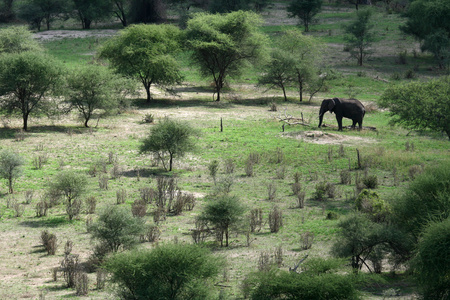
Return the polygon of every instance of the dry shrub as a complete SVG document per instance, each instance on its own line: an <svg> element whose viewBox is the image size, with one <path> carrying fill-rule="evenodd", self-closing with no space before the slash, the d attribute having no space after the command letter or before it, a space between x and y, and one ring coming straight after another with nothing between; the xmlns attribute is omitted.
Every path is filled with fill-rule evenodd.
<svg viewBox="0 0 450 300"><path fill-rule="evenodd" d="M283 224L282 219L282 211L276 206L274 206L272 210L269 213L269 218L268 216L270 231L273 233L275 233L279 231Z"/></svg>
<svg viewBox="0 0 450 300"><path fill-rule="evenodd" d="M250 232L258 232L262 229L263 221L263 216L262 209L258 208L257 208L250 210Z"/></svg>
<svg viewBox="0 0 450 300"><path fill-rule="evenodd" d="M48 155L46 154L42 154L35 157L34 157L33 161L33 165L35 169L41 169L43 165L47 163L48 161Z"/></svg>
<svg viewBox="0 0 450 300"><path fill-rule="evenodd" d="M362 182L365 187L366 188L370 189L374 189L377 188L378 184L378 179L376 175L368 175L363 178Z"/></svg>
<svg viewBox="0 0 450 300"><path fill-rule="evenodd" d="M246 176L251 177L254 175L254 166L255 164L252 160L248 159L247 160L245 163L244 169Z"/></svg>
<svg viewBox="0 0 450 300"><path fill-rule="evenodd" d="M269 111L271 111L276 112L277 110L277 104L275 102L271 102L269 105Z"/></svg>
<svg viewBox="0 0 450 300"><path fill-rule="evenodd" d="M66 281L67 287L71 288L75 287L76 277L78 272L80 272L79 255L75 254L69 254L71 255L66 255L62 261L61 262L61 267L65 281Z"/></svg>
<svg viewBox="0 0 450 300"><path fill-rule="evenodd" d="M154 225L149 225L146 229L145 233L140 238L142 242L154 242L158 241L161 234L161 230L160 229L157 225L153 224Z"/></svg>
<svg viewBox="0 0 450 300"><path fill-rule="evenodd" d="M32 202L34 194L34 191L32 190L27 190L24 195L25 200L24 198L26 204L30 204Z"/></svg>
<svg viewBox="0 0 450 300"><path fill-rule="evenodd" d="M314 239L314 233L308 231L301 234L301 249L306 250L310 249L312 246Z"/></svg>
<svg viewBox="0 0 450 300"><path fill-rule="evenodd" d="M22 217L23 214L25 210L25 206L24 205L19 203L15 201L12 203L12 207L14 211L14 216L17 217Z"/></svg>
<svg viewBox="0 0 450 300"><path fill-rule="evenodd" d="M305 197L306 193L303 191L299 192L296 196L297 203L296 203L298 208L304 208L305 202Z"/></svg>
<svg viewBox="0 0 450 300"><path fill-rule="evenodd" d="M153 189L149 187L143 187L139 189L139 191L141 200L148 204L151 204L156 195L156 191Z"/></svg>
<svg viewBox="0 0 450 300"><path fill-rule="evenodd" d="M195 227L192 231L191 235L193 240L195 244L197 244L205 242L208 237L209 237L211 233L208 227L208 221L200 219L201 218L196 218L195 223Z"/></svg>
<svg viewBox="0 0 450 300"><path fill-rule="evenodd" d="M121 177L123 173L123 167L118 164L119 163L114 163L112 168L111 169L110 174L112 179L117 179Z"/></svg>
<svg viewBox="0 0 450 300"><path fill-rule="evenodd" d="M55 255L57 248L57 239L56 235L50 233L46 230L45 230L41 232L41 241L43 245L46 250L48 255Z"/></svg>
<svg viewBox="0 0 450 300"><path fill-rule="evenodd" d="M66 202L66 211L68 215L70 220L74 219L72 218L79 215L82 209L82 201L79 199L74 199L74 200Z"/></svg>
<svg viewBox="0 0 450 300"><path fill-rule="evenodd" d="M408 174L410 179L413 180L419 175L423 172L423 166L421 165L412 165L408 170Z"/></svg>
<svg viewBox="0 0 450 300"><path fill-rule="evenodd" d="M276 195L277 189L276 185L272 182L270 182L267 184L268 200L271 201L275 201L276 199Z"/></svg>
<svg viewBox="0 0 450 300"><path fill-rule="evenodd" d="M75 283L76 295L79 296L84 296L88 294L88 288L89 282L88 277L86 272L77 272L75 278Z"/></svg>
<svg viewBox="0 0 450 300"><path fill-rule="evenodd" d="M235 164L233 160L234 159L229 158L225 160L225 172L226 174L230 174L234 173L235 168Z"/></svg>
<svg viewBox="0 0 450 300"><path fill-rule="evenodd" d="M283 251L282 246L277 246L279 247L275 248L274 255L274 263L279 267L281 267L283 263Z"/></svg>
<svg viewBox="0 0 450 300"><path fill-rule="evenodd" d="M340 183L343 184L351 184L351 172L348 170L342 170L340 173Z"/></svg>
<svg viewBox="0 0 450 300"><path fill-rule="evenodd" d="M146 215L147 211L147 205L144 201L140 200L135 200L137 201L134 201L131 207L131 211L133 215L133 216L142 218L143 217Z"/></svg>
<svg viewBox="0 0 450 300"><path fill-rule="evenodd" d="M99 184L99 188L105 190L109 189L108 188L108 184L109 178L107 176L101 175L98 180Z"/></svg>
<svg viewBox="0 0 450 300"><path fill-rule="evenodd" d="M66 255L66 256L70 254L71 254L71 252L73 248L73 242L71 240L67 240L64 248L64 255Z"/></svg>
<svg viewBox="0 0 450 300"><path fill-rule="evenodd" d="M276 179L284 179L285 177L286 172L286 168L284 165L277 168L276 173Z"/></svg>
<svg viewBox="0 0 450 300"><path fill-rule="evenodd" d="M41 201L37 203L35 207L36 217L40 217L47 216L47 213L49 205L48 205L47 201L43 200L41 200Z"/></svg>
<svg viewBox="0 0 450 300"><path fill-rule="evenodd" d="M125 203L127 197L127 193L125 189L121 189L121 190L116 191L116 202L117 204L121 204Z"/></svg>
<svg viewBox="0 0 450 300"><path fill-rule="evenodd" d="M195 206L196 202L196 199L194 195L190 193L184 193L184 209L189 210L187 211L192 211Z"/></svg>
<svg viewBox="0 0 450 300"><path fill-rule="evenodd" d="M118 159L116 153L115 155L112 151L108 153L108 163L110 164L114 164L118 162Z"/></svg>
<svg viewBox="0 0 450 300"><path fill-rule="evenodd" d="M96 209L97 201L95 197L91 196L86 199L86 204L87 208L86 210L87 214L94 214Z"/></svg>
<svg viewBox="0 0 450 300"><path fill-rule="evenodd" d="M258 270L262 272L266 272L270 271L272 265L269 253L265 251L261 251L259 256L258 259Z"/></svg>
<svg viewBox="0 0 450 300"><path fill-rule="evenodd" d="M99 268L96 273L97 290L101 290L104 289L106 280L106 275L107 275L106 271L100 268Z"/></svg>
<svg viewBox="0 0 450 300"><path fill-rule="evenodd" d="M159 207L158 205L153 211L153 221L157 224L162 221L165 221L166 219L166 212L164 207Z"/></svg>
<svg viewBox="0 0 450 300"><path fill-rule="evenodd" d="M298 195L298 193L300 193L302 188L301 184L298 182L294 182L291 187L293 194L294 195Z"/></svg>

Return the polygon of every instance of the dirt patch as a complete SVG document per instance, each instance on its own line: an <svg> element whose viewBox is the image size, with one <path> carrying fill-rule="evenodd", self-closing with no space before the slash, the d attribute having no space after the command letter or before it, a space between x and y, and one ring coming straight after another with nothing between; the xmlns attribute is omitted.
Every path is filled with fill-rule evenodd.
<svg viewBox="0 0 450 300"><path fill-rule="evenodd" d="M76 38L99 37L109 37L113 36L117 34L118 30L112 29L103 29L101 30L91 30L87 31L83 30L84 31L78 30L52 30L40 32L36 33L33 35L35 39L42 41L56 40L68 38Z"/></svg>
<svg viewBox="0 0 450 300"><path fill-rule="evenodd" d="M293 138L317 144L349 144L374 143L375 140L363 137L355 136L350 136L320 131L304 131L302 132L295 132L284 134L284 136Z"/></svg>

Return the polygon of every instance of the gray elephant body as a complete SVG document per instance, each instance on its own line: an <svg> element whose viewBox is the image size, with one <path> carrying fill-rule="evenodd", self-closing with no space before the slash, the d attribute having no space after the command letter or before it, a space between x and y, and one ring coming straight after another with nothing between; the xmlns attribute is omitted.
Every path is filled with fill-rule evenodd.
<svg viewBox="0 0 450 300"><path fill-rule="evenodd" d="M353 120L352 128L354 128L357 122L360 130L362 128L362 124L365 113L365 109L363 105L359 100L353 99L348 99L334 98L332 99L327 99L323 100L321 106L319 114L319 128L321 127L324 113L328 111L336 113L336 119L339 127L338 131L342 131L342 118L344 117Z"/></svg>

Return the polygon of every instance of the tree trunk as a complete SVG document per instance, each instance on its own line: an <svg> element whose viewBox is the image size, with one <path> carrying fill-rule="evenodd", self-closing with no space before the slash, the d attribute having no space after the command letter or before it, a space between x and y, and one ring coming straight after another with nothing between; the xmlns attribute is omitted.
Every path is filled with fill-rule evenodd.
<svg viewBox="0 0 450 300"><path fill-rule="evenodd" d="M284 96L284 100L287 101L287 97L286 92L284 85L282 85L283 94Z"/></svg>
<svg viewBox="0 0 450 300"><path fill-rule="evenodd" d="M172 171L173 155L172 152L171 154L170 152L169 167L169 171Z"/></svg>
<svg viewBox="0 0 450 300"><path fill-rule="evenodd" d="M146 94L147 95L146 102L149 103L151 102L151 99L150 86L145 86Z"/></svg>
<svg viewBox="0 0 450 300"><path fill-rule="evenodd" d="M28 127L28 113L24 113L23 116L23 130L26 131L27 131Z"/></svg>
<svg viewBox="0 0 450 300"><path fill-rule="evenodd" d="M89 128L89 125L88 124L89 118L86 118L84 124L85 127L88 128Z"/></svg>
<svg viewBox="0 0 450 300"><path fill-rule="evenodd" d="M229 236L228 227L225 231L225 235L226 243L225 247L228 247L229 243L228 244L229 238Z"/></svg>

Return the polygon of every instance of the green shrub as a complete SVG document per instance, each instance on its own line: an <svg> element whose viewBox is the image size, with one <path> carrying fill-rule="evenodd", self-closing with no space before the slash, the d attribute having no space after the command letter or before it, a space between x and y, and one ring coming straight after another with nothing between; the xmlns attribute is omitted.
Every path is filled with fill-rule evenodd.
<svg viewBox="0 0 450 300"><path fill-rule="evenodd" d="M357 291L355 287L351 276L345 275L326 273L318 275L314 274L290 272L272 269L268 272L257 272L249 275L244 282L243 287L244 295L253 300L282 299L303 299L307 300L326 299L359 299Z"/></svg>
<svg viewBox="0 0 450 300"><path fill-rule="evenodd" d="M384 221L386 217L390 212L390 208L388 204L383 200L379 196L376 192L367 190L363 190L358 196L355 201L355 206L357 210L369 215L372 220L376 222L380 222Z"/></svg>
<svg viewBox="0 0 450 300"><path fill-rule="evenodd" d="M450 217L441 222L431 222L423 232L417 248L417 253L413 260L413 265L418 280L423 289L423 293L424 299L448 299L450 292Z"/></svg>
<svg viewBox="0 0 450 300"><path fill-rule="evenodd" d="M118 296L122 299L211 299L211 293L214 289L212 288L211 279L217 276L220 270L222 264L221 260L214 256L206 249L195 245L181 244L168 244L149 250L137 250L129 252L124 252L116 255L107 260L105 267L107 271L111 272L113 282L118 283Z"/></svg>
<svg viewBox="0 0 450 300"><path fill-rule="evenodd" d="M362 182L365 187L369 189L374 189L378 187L378 179L376 175L368 175L363 178Z"/></svg>

